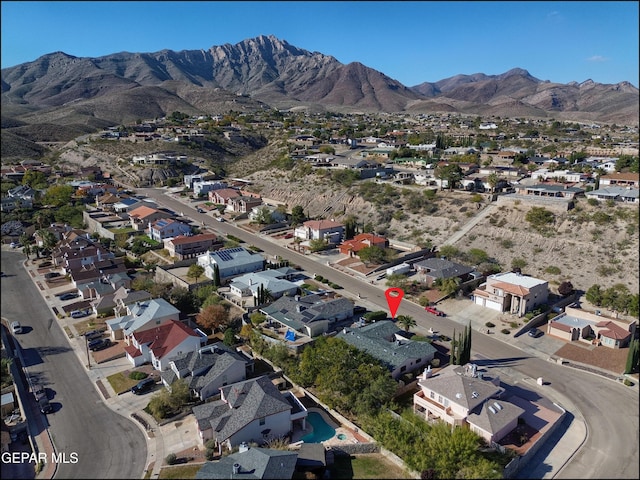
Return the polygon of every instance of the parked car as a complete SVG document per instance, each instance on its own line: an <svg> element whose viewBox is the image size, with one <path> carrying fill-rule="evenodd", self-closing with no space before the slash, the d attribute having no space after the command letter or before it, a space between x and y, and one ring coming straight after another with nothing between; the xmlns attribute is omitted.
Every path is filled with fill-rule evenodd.
<svg viewBox="0 0 640 480"><path fill-rule="evenodd" d="M359 314L364 313L367 311L365 307L357 305L355 305L353 310L354 314Z"/></svg>
<svg viewBox="0 0 640 480"><path fill-rule="evenodd" d="M441 311L434 307L430 306L426 306L425 309L428 312L437 316L441 316L444 317L445 315L445 313Z"/></svg>
<svg viewBox="0 0 640 480"><path fill-rule="evenodd" d="M20 322L16 321L15 321L11 323L11 329L14 335L15 334L21 334L23 330L21 325Z"/></svg>
<svg viewBox="0 0 640 480"><path fill-rule="evenodd" d="M155 384L155 379L150 377L142 380L131 389L132 393L139 395L147 392L151 390Z"/></svg>
<svg viewBox="0 0 640 480"><path fill-rule="evenodd" d="M33 393L37 402L39 402L43 397L45 398L47 397L45 389L42 385L37 385L36 383L33 388Z"/></svg>
<svg viewBox="0 0 640 480"><path fill-rule="evenodd" d="M201 208L197 208L197 212L200 213L205 213L205 211Z"/></svg>
<svg viewBox="0 0 640 480"><path fill-rule="evenodd" d="M92 351L98 351L107 348L112 345L111 344L111 340L108 338L99 338L89 342L89 349Z"/></svg>
<svg viewBox="0 0 640 480"><path fill-rule="evenodd" d="M78 293L70 292L68 293L63 294L59 297L60 299L60 300L64 301L72 299L79 297L79 295Z"/></svg>
<svg viewBox="0 0 640 480"><path fill-rule="evenodd" d="M224 222L226 220L222 217L216 217L216 220L220 222Z"/></svg>
<svg viewBox="0 0 640 480"><path fill-rule="evenodd" d="M76 310L72 311L70 315L71 315L72 318L81 318L89 315L90 314L90 310L89 309L85 309L83 310Z"/></svg>
<svg viewBox="0 0 640 480"><path fill-rule="evenodd" d="M293 238L294 234L293 236L293 233L288 233L284 235L284 238L287 239Z"/></svg>
<svg viewBox="0 0 640 480"><path fill-rule="evenodd" d="M55 278L60 276L60 273L58 272L47 272L46 274L45 272L44 278L47 279Z"/></svg>
<svg viewBox="0 0 640 480"><path fill-rule="evenodd" d="M90 341L101 338L103 334L103 330L93 330L86 332L84 335L87 340Z"/></svg>
<svg viewBox="0 0 640 480"><path fill-rule="evenodd" d="M528 335L533 338L538 338L542 336L544 332L537 328L533 328L528 331Z"/></svg>
<svg viewBox="0 0 640 480"><path fill-rule="evenodd" d="M45 396L38 401L38 402L41 413L46 414L47 414L52 412L52 407L47 397Z"/></svg>

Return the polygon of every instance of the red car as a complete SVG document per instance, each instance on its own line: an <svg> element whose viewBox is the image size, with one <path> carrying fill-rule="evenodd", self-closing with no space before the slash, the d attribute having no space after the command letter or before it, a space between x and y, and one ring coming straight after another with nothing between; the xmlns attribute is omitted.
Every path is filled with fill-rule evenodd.
<svg viewBox="0 0 640 480"><path fill-rule="evenodd" d="M428 312L438 316L445 316L444 312L440 311L436 308L431 306L428 306L424 309Z"/></svg>

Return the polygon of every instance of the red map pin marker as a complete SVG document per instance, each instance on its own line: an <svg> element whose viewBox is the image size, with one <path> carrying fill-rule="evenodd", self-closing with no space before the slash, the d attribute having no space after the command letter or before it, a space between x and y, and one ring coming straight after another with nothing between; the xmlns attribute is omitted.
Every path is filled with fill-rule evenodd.
<svg viewBox="0 0 640 480"><path fill-rule="evenodd" d="M385 291L385 294L391 315L392 318L395 318L398 309L404 295L404 291L399 288L390 288Z"/></svg>

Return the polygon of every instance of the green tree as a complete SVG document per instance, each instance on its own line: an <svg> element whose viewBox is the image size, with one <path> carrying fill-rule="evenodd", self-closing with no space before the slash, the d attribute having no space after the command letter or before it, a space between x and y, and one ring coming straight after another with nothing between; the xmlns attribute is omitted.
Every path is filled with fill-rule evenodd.
<svg viewBox="0 0 640 480"><path fill-rule="evenodd" d="M202 266L196 263L193 264L188 267L187 275L185 275L189 278L194 279L195 283L198 283L198 279L204 274L205 270Z"/></svg>
<svg viewBox="0 0 640 480"><path fill-rule="evenodd" d="M357 252L358 257L366 264L382 264L386 259L386 254L385 249L374 245L370 246L366 246Z"/></svg>
<svg viewBox="0 0 640 480"><path fill-rule="evenodd" d="M67 206L71 203L71 199L75 191L73 187L69 185L54 185L48 188L42 199L42 203L45 205L49 205L53 207L58 207Z"/></svg>
<svg viewBox="0 0 640 480"><path fill-rule="evenodd" d="M439 290L446 295L450 295L458 291L461 281L459 277L451 277L447 278L439 278L434 281L433 285Z"/></svg>
<svg viewBox="0 0 640 480"><path fill-rule="evenodd" d="M596 306L601 306L603 297L600 285L594 284L586 291L585 297L587 301Z"/></svg>
<svg viewBox="0 0 640 480"><path fill-rule="evenodd" d="M527 266L527 262L523 259L517 257L512 259L511 264L511 268L515 271L520 271Z"/></svg>
<svg viewBox="0 0 640 480"><path fill-rule="evenodd" d="M456 186L458 182L462 179L463 175L462 169L459 165L455 164L450 164L448 165L440 166L436 168L434 173L435 177L442 180L447 182L447 188L452 191Z"/></svg>
<svg viewBox="0 0 640 480"><path fill-rule="evenodd" d="M270 224L274 223L272 215L268 207L264 206L259 208L257 214L254 219L258 224L263 225Z"/></svg>
<svg viewBox="0 0 640 480"><path fill-rule="evenodd" d="M47 177L43 172L29 169L25 173L22 179L22 185L26 185L32 188L37 189L42 189L48 187Z"/></svg>
<svg viewBox="0 0 640 480"><path fill-rule="evenodd" d="M292 208L291 217L291 221L292 225L299 225L303 223L306 219L306 215L305 215L303 207L299 205L297 205Z"/></svg>
<svg viewBox="0 0 640 480"><path fill-rule="evenodd" d="M541 233L545 233L548 232L548 228L553 224L555 220L555 216L552 212L548 210L543 207L531 207L531 209L527 212L525 216L525 220L530 223L533 228Z"/></svg>
<svg viewBox="0 0 640 480"><path fill-rule="evenodd" d="M417 324L416 320L411 316L405 315L399 315L397 318L397 323L402 326L402 327L407 333L412 328L416 326Z"/></svg>
<svg viewBox="0 0 640 480"><path fill-rule="evenodd" d="M221 329L227 326L229 321L229 313L223 305L210 305L204 308L201 312L196 315L196 322L204 328L209 329L213 332L217 329Z"/></svg>
<svg viewBox="0 0 640 480"><path fill-rule="evenodd" d="M311 239L309 242L309 246L311 251L313 252L317 252L323 250L327 247L328 243L326 240L322 239Z"/></svg>
<svg viewBox="0 0 640 480"><path fill-rule="evenodd" d="M219 287L221 285L221 281L219 268L217 264L214 264L213 269L213 283L215 287Z"/></svg>
<svg viewBox="0 0 640 480"><path fill-rule="evenodd" d="M495 173L492 173L487 176L487 181L489 184L492 193L495 192L495 189L498 184L500 180L499 176Z"/></svg>
<svg viewBox="0 0 640 480"><path fill-rule="evenodd" d="M639 371L640 349L640 341L637 339L633 339L630 343L628 349L628 353L626 361L625 369L624 373L629 374L635 373Z"/></svg>
<svg viewBox="0 0 640 480"><path fill-rule="evenodd" d="M50 251L57 245L58 241L54 233L47 229L42 229L37 232L41 240L43 249L47 251Z"/></svg>
<svg viewBox="0 0 640 480"><path fill-rule="evenodd" d="M189 385L187 381L182 378L177 379L171 384L169 400L169 404L174 411L179 409L191 400L191 395Z"/></svg>
<svg viewBox="0 0 640 480"><path fill-rule="evenodd" d="M406 289L407 283L408 281L406 276L402 274L393 274L386 277L386 286L396 288Z"/></svg>

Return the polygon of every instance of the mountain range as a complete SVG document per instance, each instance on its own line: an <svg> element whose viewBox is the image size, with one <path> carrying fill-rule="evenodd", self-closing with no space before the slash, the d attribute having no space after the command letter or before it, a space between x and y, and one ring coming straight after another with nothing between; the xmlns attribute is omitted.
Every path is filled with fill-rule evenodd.
<svg viewBox="0 0 640 480"><path fill-rule="evenodd" d="M357 62L343 64L331 56L298 48L273 36L259 36L231 45L214 46L206 50L161 51L153 53L116 53L96 58L76 57L60 52L45 55L34 61L3 69L1 75L3 125L17 122L100 127L162 116L177 111L193 114L235 111L253 111L264 108L303 109L310 111L421 113L456 112L469 115L509 117L537 117L569 120L637 125L639 116L638 89L630 83L600 84L590 80L565 84L539 80L523 69L516 68L499 75L458 75L434 83L426 82L409 87L376 70Z"/></svg>

